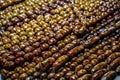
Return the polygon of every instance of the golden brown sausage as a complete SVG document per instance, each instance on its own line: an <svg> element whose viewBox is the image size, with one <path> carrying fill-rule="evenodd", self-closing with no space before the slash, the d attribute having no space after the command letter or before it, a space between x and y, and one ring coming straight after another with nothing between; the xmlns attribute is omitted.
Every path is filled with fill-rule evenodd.
<svg viewBox="0 0 120 80"><path fill-rule="evenodd" d="M76 75L72 75L69 80L77 80L78 78L78 76Z"/></svg>
<svg viewBox="0 0 120 80"><path fill-rule="evenodd" d="M81 76L87 73L88 72L84 69L82 69L78 71L77 74L79 76Z"/></svg>
<svg viewBox="0 0 120 80"><path fill-rule="evenodd" d="M91 78L91 74L86 74L81 77L76 80L90 80Z"/></svg>
<svg viewBox="0 0 120 80"><path fill-rule="evenodd" d="M99 70L93 74L92 79L93 80L99 80L104 74L105 73L108 71L105 69L101 69Z"/></svg>
<svg viewBox="0 0 120 80"><path fill-rule="evenodd" d="M93 73L100 69L104 68L107 64L105 63L107 62L101 62L99 63L92 68L91 71Z"/></svg>
<svg viewBox="0 0 120 80"><path fill-rule="evenodd" d="M114 52L116 53L112 53L107 59L107 62L108 64L114 60L115 58L120 57L120 52Z"/></svg>
<svg viewBox="0 0 120 80"><path fill-rule="evenodd" d="M79 63L83 63L81 62L85 59L84 56L81 56L77 58L77 62Z"/></svg>
<svg viewBox="0 0 120 80"><path fill-rule="evenodd" d="M73 75L74 75L74 71L70 71L66 73L65 77L68 79Z"/></svg>
<svg viewBox="0 0 120 80"><path fill-rule="evenodd" d="M69 57L73 57L75 55L80 51L84 49L84 46L82 45L78 46L77 46L69 51L67 54Z"/></svg>
<svg viewBox="0 0 120 80"><path fill-rule="evenodd" d="M53 70L59 69L57 68L62 65L66 60L67 62L68 56L66 55L64 55L60 57L53 63Z"/></svg>
<svg viewBox="0 0 120 80"><path fill-rule="evenodd" d="M76 72L83 68L83 65L81 64L75 67L75 72Z"/></svg>
<svg viewBox="0 0 120 80"><path fill-rule="evenodd" d="M65 77L61 77L59 80L66 80Z"/></svg>
<svg viewBox="0 0 120 80"><path fill-rule="evenodd" d="M108 60L106 60L108 64L113 61L116 57L117 56L113 53L106 59Z"/></svg>
<svg viewBox="0 0 120 80"><path fill-rule="evenodd" d="M109 66L109 69L115 69L119 64L120 66L120 57L117 58L112 62L111 63Z"/></svg>
<svg viewBox="0 0 120 80"><path fill-rule="evenodd" d="M101 79L102 80L113 80L114 77L115 79L116 73L115 71L109 71L103 75Z"/></svg>
<svg viewBox="0 0 120 80"><path fill-rule="evenodd" d="M120 52L115 52L114 54L118 57L120 57Z"/></svg>
<svg viewBox="0 0 120 80"><path fill-rule="evenodd" d="M50 57L48 58L43 61L42 62L41 69L44 70L45 70L56 60L52 57Z"/></svg>

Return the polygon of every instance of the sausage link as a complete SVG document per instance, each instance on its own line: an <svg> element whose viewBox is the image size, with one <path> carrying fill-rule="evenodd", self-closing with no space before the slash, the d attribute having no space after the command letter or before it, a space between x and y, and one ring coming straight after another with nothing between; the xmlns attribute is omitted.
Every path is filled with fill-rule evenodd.
<svg viewBox="0 0 120 80"><path fill-rule="evenodd" d="M77 74L79 76L81 76L87 73L88 72L84 69L82 69L78 71Z"/></svg>
<svg viewBox="0 0 120 80"><path fill-rule="evenodd" d="M101 69L99 70L93 74L92 79L93 80L99 80L104 74L105 73L108 71L105 69Z"/></svg>
<svg viewBox="0 0 120 80"><path fill-rule="evenodd" d="M53 57L50 57L46 59L41 63L41 65L42 63L41 68L43 71L47 69L55 60Z"/></svg>
<svg viewBox="0 0 120 80"><path fill-rule="evenodd" d="M91 78L91 74L86 74L81 77L76 80L90 80Z"/></svg>
<svg viewBox="0 0 120 80"><path fill-rule="evenodd" d="M58 69L66 60L67 62L68 56L66 55L64 55L60 57L53 63L53 66L52 64L53 70L54 70Z"/></svg>
<svg viewBox="0 0 120 80"><path fill-rule="evenodd" d="M113 52L107 59L106 61L108 64L112 62L116 57L116 56Z"/></svg>
<svg viewBox="0 0 120 80"><path fill-rule="evenodd" d="M116 74L116 72L114 71L109 71L103 75L101 79L102 80L113 80L115 78Z"/></svg>
<svg viewBox="0 0 120 80"><path fill-rule="evenodd" d="M120 65L120 57L117 58L112 62L111 63L109 66L109 69L114 69L118 66Z"/></svg>
<svg viewBox="0 0 120 80"><path fill-rule="evenodd" d="M92 68L91 71L93 73L100 69L104 68L107 64L105 63L107 62L101 62L99 63Z"/></svg>

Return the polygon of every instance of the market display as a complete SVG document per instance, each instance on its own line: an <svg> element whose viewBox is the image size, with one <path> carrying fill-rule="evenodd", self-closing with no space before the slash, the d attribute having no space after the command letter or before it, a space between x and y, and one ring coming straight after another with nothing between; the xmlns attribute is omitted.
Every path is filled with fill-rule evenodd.
<svg viewBox="0 0 120 80"><path fill-rule="evenodd" d="M113 80L116 76L120 75L120 0L0 0L0 72L3 77L3 80Z"/></svg>

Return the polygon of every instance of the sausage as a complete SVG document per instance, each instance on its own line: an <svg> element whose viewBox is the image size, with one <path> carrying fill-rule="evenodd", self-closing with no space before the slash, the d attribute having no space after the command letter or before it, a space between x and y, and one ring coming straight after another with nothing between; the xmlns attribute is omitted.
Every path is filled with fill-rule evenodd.
<svg viewBox="0 0 120 80"><path fill-rule="evenodd" d="M107 61L108 64L114 60L115 58L120 57L120 53L118 52L114 52L116 53L113 53L108 57L106 61Z"/></svg>
<svg viewBox="0 0 120 80"><path fill-rule="evenodd" d="M70 64L70 67L73 71L75 68L78 64L77 62L76 62L74 62Z"/></svg>
<svg viewBox="0 0 120 80"><path fill-rule="evenodd" d="M86 74L81 77L76 80L91 80L91 74Z"/></svg>
<svg viewBox="0 0 120 80"><path fill-rule="evenodd" d="M91 71L93 73L100 69L104 68L107 64L105 63L107 62L101 62L99 63L92 68Z"/></svg>
<svg viewBox="0 0 120 80"><path fill-rule="evenodd" d="M106 50L104 54L107 56L111 55L113 53L112 50Z"/></svg>
<svg viewBox="0 0 120 80"><path fill-rule="evenodd" d="M90 65L91 63L94 67L97 63L98 65L98 60L96 59L92 59L94 60L91 60Z"/></svg>
<svg viewBox="0 0 120 80"><path fill-rule="evenodd" d="M59 80L66 80L65 77L61 77Z"/></svg>
<svg viewBox="0 0 120 80"><path fill-rule="evenodd" d="M74 71L70 71L66 73L65 77L68 79L73 75L74 75Z"/></svg>
<svg viewBox="0 0 120 80"><path fill-rule="evenodd" d="M77 63L80 63L78 64L83 63L81 62L85 59L84 56L81 56L77 58Z"/></svg>
<svg viewBox="0 0 120 80"><path fill-rule="evenodd" d="M91 54L88 58L89 60L96 59L97 59L97 55L95 54Z"/></svg>
<svg viewBox="0 0 120 80"><path fill-rule="evenodd" d="M75 55L80 51L84 49L84 46L82 45L78 46L77 46L69 51L67 54L69 57L73 57Z"/></svg>
<svg viewBox="0 0 120 80"><path fill-rule="evenodd" d="M53 73L49 73L47 77L49 79L53 78L55 75L55 73L51 72Z"/></svg>
<svg viewBox="0 0 120 80"><path fill-rule="evenodd" d="M84 66L84 69L88 71L89 73L93 67L92 64L88 64Z"/></svg>
<svg viewBox="0 0 120 80"><path fill-rule="evenodd" d="M98 56L97 59L99 61L103 61L105 58L105 54L102 54Z"/></svg>
<svg viewBox="0 0 120 80"><path fill-rule="evenodd" d="M55 60L53 57L50 57L48 58L43 61L42 62L41 64L41 68L43 71L47 69Z"/></svg>
<svg viewBox="0 0 120 80"><path fill-rule="evenodd" d="M107 70L105 69L101 69L99 70L92 75L92 80L100 80L100 79L103 75L103 74L107 72Z"/></svg>
<svg viewBox="0 0 120 80"><path fill-rule="evenodd" d="M65 74L63 72L59 72L55 74L54 77L56 79L57 79L63 76Z"/></svg>
<svg viewBox="0 0 120 80"><path fill-rule="evenodd" d="M78 76L76 75L72 75L69 80L77 80L78 78Z"/></svg>
<svg viewBox="0 0 120 80"><path fill-rule="evenodd" d="M113 53L106 59L108 60L106 60L108 64L113 61L116 57L117 56Z"/></svg>
<svg viewBox="0 0 120 80"><path fill-rule="evenodd" d="M75 72L76 72L83 68L83 65L81 64L75 67Z"/></svg>
<svg viewBox="0 0 120 80"><path fill-rule="evenodd" d="M120 52L115 52L114 54L118 57L120 57Z"/></svg>
<svg viewBox="0 0 120 80"><path fill-rule="evenodd" d="M84 69L82 69L78 71L77 74L79 76L81 76L87 73L88 72Z"/></svg>
<svg viewBox="0 0 120 80"><path fill-rule="evenodd" d="M83 64L82 62L83 66L84 66L90 63L90 60L86 59L84 59Z"/></svg>
<svg viewBox="0 0 120 80"><path fill-rule="evenodd" d="M113 80L115 78L116 74L116 72L114 71L109 71L103 75L101 79L102 80Z"/></svg>
<svg viewBox="0 0 120 80"><path fill-rule="evenodd" d="M42 53L42 57L46 59L47 58L52 55L51 51L43 51Z"/></svg>
<svg viewBox="0 0 120 80"><path fill-rule="evenodd" d="M115 72L116 70L117 74L120 74L120 64L116 69Z"/></svg>
<svg viewBox="0 0 120 80"><path fill-rule="evenodd" d="M67 62L68 56L67 55L63 55L57 59L53 64L52 66L54 71L55 70L58 69L66 60Z"/></svg>
<svg viewBox="0 0 120 80"><path fill-rule="evenodd" d="M114 61L113 59L113 63L112 61L110 65L109 64L109 69L114 69L118 66L120 65L120 57L116 58Z"/></svg>

